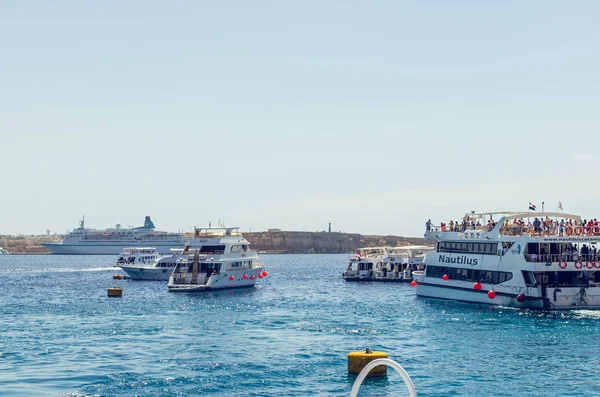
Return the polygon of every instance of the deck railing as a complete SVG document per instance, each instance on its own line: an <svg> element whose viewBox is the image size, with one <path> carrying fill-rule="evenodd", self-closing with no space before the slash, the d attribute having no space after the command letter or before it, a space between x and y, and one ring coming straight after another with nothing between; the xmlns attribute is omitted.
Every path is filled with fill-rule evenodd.
<svg viewBox="0 0 600 397"><path fill-rule="evenodd" d="M548 263L550 262L554 263L567 262L572 262L583 261L581 262L594 261L600 259L600 255L591 253L582 255L576 253L574 254L565 253L561 254L526 254L524 259L528 262Z"/></svg>
<svg viewBox="0 0 600 397"><path fill-rule="evenodd" d="M554 225L552 226L543 226L537 227L522 225L510 225L506 226L501 226L500 233L505 236L519 236L524 234L528 234L532 236L572 236L577 237L596 236L596 237L600 236L600 227L576 226L571 226L567 225L563 227ZM430 232L455 232L462 233L472 231L490 232L494 229L488 225L472 227L468 225L465 229L462 225L457 228L455 227L453 231L447 226L443 227L437 226L432 226Z"/></svg>

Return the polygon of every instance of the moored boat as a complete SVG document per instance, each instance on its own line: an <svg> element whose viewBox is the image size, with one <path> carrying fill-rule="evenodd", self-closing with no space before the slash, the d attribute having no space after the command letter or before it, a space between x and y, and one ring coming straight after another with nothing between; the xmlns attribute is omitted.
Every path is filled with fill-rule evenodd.
<svg viewBox="0 0 600 397"><path fill-rule="evenodd" d="M267 277L267 273L259 261L256 251L251 251L249 242L244 238L237 227L225 228L209 228L195 228L194 237L189 240L180 256L177 257L175 268L170 276L168 286L170 292L197 292L221 289L249 287L254 286L259 278Z"/></svg>
<svg viewBox="0 0 600 397"><path fill-rule="evenodd" d="M423 270L423 261L426 252L434 250L434 246L410 245L404 246L394 247L387 249L388 253L380 264L375 269L373 281L390 282L411 282L413 271Z"/></svg>
<svg viewBox="0 0 600 397"><path fill-rule="evenodd" d="M357 249L355 254L349 258L349 264L342 276L346 281L373 281L374 277L374 269L380 267L383 262L383 260L388 254L389 247L366 247Z"/></svg>
<svg viewBox="0 0 600 397"><path fill-rule="evenodd" d="M171 273L175 266L176 255L183 250L172 249L173 255L161 256L158 252L156 248L136 248L130 247L124 249L115 265L125 271L130 278L136 280L157 280L164 281L168 280Z"/></svg>
<svg viewBox="0 0 600 397"><path fill-rule="evenodd" d="M579 215L561 213L512 213L501 217L497 223L490 218L497 213L466 214L463 224L474 226L457 231L444 231L433 229L425 232L425 238L436 242L436 251L427 253L425 257L426 266L423 271L413 272L418 296L482 303L522 308L553 309L600 309L600 261L595 246L600 240L600 229L592 223L582 221ZM474 219L489 217L489 221L478 223L486 226L476 226ZM521 221L527 218L535 218L533 223Z"/></svg>

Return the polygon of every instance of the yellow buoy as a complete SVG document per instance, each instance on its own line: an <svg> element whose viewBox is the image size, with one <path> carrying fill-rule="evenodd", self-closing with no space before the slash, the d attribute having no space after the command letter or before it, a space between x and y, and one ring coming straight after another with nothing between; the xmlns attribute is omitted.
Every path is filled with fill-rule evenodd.
<svg viewBox="0 0 600 397"><path fill-rule="evenodd" d="M364 351L354 352L350 352L348 355L348 371L349 373L358 375L365 366L370 362L376 359L383 358L388 358L387 354L383 352L371 352L369 348ZM387 366L383 365L379 365L371 370L367 376L370 377L378 377L387 375Z"/></svg>
<svg viewBox="0 0 600 397"><path fill-rule="evenodd" d="M123 279L123 275L121 274L116 273L118 274L113 274L113 279Z"/></svg>
<svg viewBox="0 0 600 397"><path fill-rule="evenodd" d="M116 287L112 288L108 288L108 297L122 297L122 288L119 288Z"/></svg>

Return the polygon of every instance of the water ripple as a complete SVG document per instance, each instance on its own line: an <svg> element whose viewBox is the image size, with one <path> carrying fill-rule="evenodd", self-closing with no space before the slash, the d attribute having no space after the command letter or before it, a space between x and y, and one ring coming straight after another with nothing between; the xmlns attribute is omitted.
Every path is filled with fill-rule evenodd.
<svg viewBox="0 0 600 397"><path fill-rule="evenodd" d="M199 294L170 294L162 282L137 282L110 278L114 257L0 256L0 265L4 286L0 301L0 395L120 396L347 396L355 378L346 374L346 353L368 347L386 352L408 370L421 396L588 396L599 395L600 379L595 372L600 360L595 342L600 336L600 312L583 310L571 312L537 312L416 298L410 285L346 283L341 279L347 257L343 255L265 255L262 259L271 275L255 288ZM384 379L366 381L360 396L405 395L404 385L394 372ZM124 296L120 299L107 298L106 289L114 285L123 286Z"/></svg>

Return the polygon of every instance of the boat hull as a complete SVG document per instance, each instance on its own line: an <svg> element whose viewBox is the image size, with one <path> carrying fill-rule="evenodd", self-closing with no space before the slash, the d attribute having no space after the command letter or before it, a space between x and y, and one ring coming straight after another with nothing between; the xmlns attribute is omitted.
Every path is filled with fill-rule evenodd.
<svg viewBox="0 0 600 397"><path fill-rule="evenodd" d="M251 288L255 286L255 283L251 285L244 285L233 287L218 287L216 288L204 285L201 286L197 285L187 285L169 286L169 292L204 292L216 290L232 289L241 288Z"/></svg>
<svg viewBox="0 0 600 397"><path fill-rule="evenodd" d="M95 245L73 244L49 243L42 243L52 254L65 255L118 255L126 248L134 246L148 246L155 247L160 255L168 255L172 254L171 249L182 249L184 245L183 241L180 246L178 243L158 245L156 241L147 241L141 240L139 241L128 241L116 244L101 244Z"/></svg>
<svg viewBox="0 0 600 397"><path fill-rule="evenodd" d="M495 299L490 299L487 294L488 290L481 290L477 291L471 288L461 288L453 287L451 288L438 285L419 282L416 287L416 294L420 297L432 298L465 302L523 308L543 308L543 300L538 298L534 299L528 299L521 303L517 301L515 294L505 294L497 291Z"/></svg>
<svg viewBox="0 0 600 397"><path fill-rule="evenodd" d="M264 268L260 267L258 268L235 271L230 271L223 274L213 275L209 277L205 284L177 283L173 282L173 277L169 278L168 290L172 292L203 292L205 291L249 287L254 287L259 277L259 274L263 272ZM234 276L232 281L229 276ZM244 273L246 276L245 280L243 277Z"/></svg>
<svg viewBox="0 0 600 397"><path fill-rule="evenodd" d="M376 278L371 281L378 282L388 282L403 283L407 283L413 280L409 279L405 279L393 278Z"/></svg>
<svg viewBox="0 0 600 397"><path fill-rule="evenodd" d="M131 279L136 280L163 281L168 281L173 269L174 268L156 268L128 266L119 266Z"/></svg>
<svg viewBox="0 0 600 397"><path fill-rule="evenodd" d="M370 282L375 281L371 278L352 277L344 277L344 280L348 282Z"/></svg>

